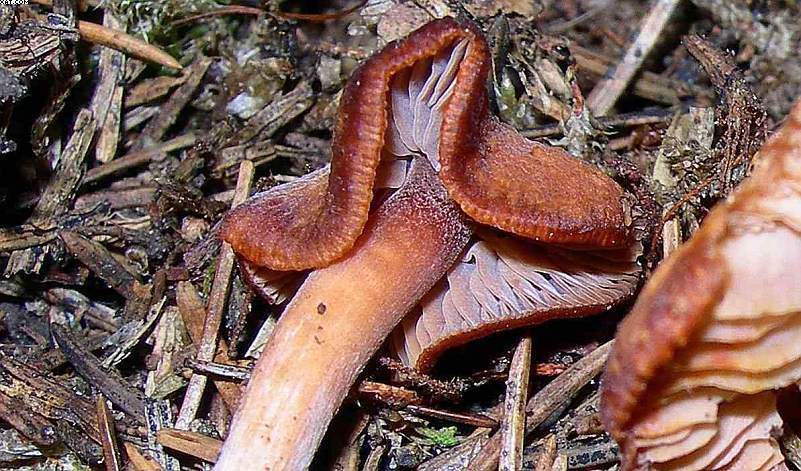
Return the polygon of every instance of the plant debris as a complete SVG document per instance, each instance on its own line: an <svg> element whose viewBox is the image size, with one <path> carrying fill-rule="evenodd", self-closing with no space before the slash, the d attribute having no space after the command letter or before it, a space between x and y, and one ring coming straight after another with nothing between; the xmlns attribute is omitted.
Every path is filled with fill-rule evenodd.
<svg viewBox="0 0 801 471"><path fill-rule="evenodd" d="M30 4L0 7L0 469L104 469L169 470L208 469L217 458L255 366L285 307L307 274L261 270L240 262L218 236L222 214L254 193L292 181L327 166L343 88L355 69L389 43L445 15L475 24L488 39L491 63L487 88L492 113L526 137L561 148L602 170L630 194L645 253L628 281L633 292L665 258L694 234L715 204L725 200L751 171L752 159L801 94L801 9L796 2L629 0L620 1L410 0L239 2L168 0L32 0ZM342 407L311 469L472 469L619 469L618 448L600 423L597 376L607 357L617 323L632 307L625 302L595 316L508 331L447 351L424 372L397 356L396 338L388 340L362 373ZM781 394L778 410L786 424L780 439L790 467L801 464L796 394ZM331 318L332 305L316 301L315 319ZM471 280L451 274L456 292ZM432 317L415 314L422 320L413 332L421 332Z"/></svg>

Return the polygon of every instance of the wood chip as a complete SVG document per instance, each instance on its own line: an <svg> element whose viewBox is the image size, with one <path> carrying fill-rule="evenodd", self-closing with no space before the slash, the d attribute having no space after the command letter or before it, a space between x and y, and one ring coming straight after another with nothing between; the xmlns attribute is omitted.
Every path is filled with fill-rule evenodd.
<svg viewBox="0 0 801 471"><path fill-rule="evenodd" d="M208 462L215 463L222 447L222 441L199 433L183 430L165 428L159 431L157 436L160 444L167 448L179 451L183 453L203 460Z"/></svg>
<svg viewBox="0 0 801 471"><path fill-rule="evenodd" d="M41 196L32 216L33 223L40 225L55 216L65 213L71 205L82 176L85 158L94 134L94 129L96 122L91 111L87 109L81 109L76 118L72 133L61 155L54 176Z"/></svg>
<svg viewBox="0 0 801 471"><path fill-rule="evenodd" d="M106 117L102 127L98 129L96 145L96 159L100 162L107 162L112 160L116 155L120 139L122 116L122 103L123 87L117 84L112 92Z"/></svg>
<svg viewBox="0 0 801 471"><path fill-rule="evenodd" d="M162 297L159 301L153 304L150 308L148 314L145 319L138 319L130 320L115 332L114 347L112 351L108 353L103 362L104 368L112 368L127 358L131 351L150 331L153 326L160 316L163 307L166 301L166 297Z"/></svg>
<svg viewBox="0 0 801 471"><path fill-rule="evenodd" d="M42 193L29 221L30 225L35 227L34 231L39 232L43 229L51 229L56 225L57 219L68 211L72 204L82 177L85 158L95 132L95 121L90 110L82 109L76 118L72 133L62 152L52 178ZM19 272L37 273L41 268L44 258L50 251L49 247L43 247L39 250L26 250L13 252L6 267L6 277Z"/></svg>
<svg viewBox="0 0 801 471"><path fill-rule="evenodd" d="M125 451L130 463L136 471L162 471L162 469L157 462L143 455L136 446L126 441L124 444Z"/></svg>
<svg viewBox="0 0 801 471"><path fill-rule="evenodd" d="M144 207L154 202L157 190L156 186L142 186L144 187L122 190L116 189L99 191L83 195L78 198L75 203L75 211L87 212L99 207L102 205L110 210L138 207Z"/></svg>
<svg viewBox="0 0 801 471"><path fill-rule="evenodd" d="M184 356L186 348L191 344L183 321L176 307L168 306L164 311L158 322L150 339L153 345L150 355L151 359L157 360L156 366L148 371L144 389L147 396L157 399L163 399L172 395L177 391L185 386L186 381L181 372L180 362Z"/></svg>
<svg viewBox="0 0 801 471"><path fill-rule="evenodd" d="M77 373L111 400L115 405L140 422L144 422L145 404L144 395L138 390L132 387L115 371L105 369L99 360L76 341L67 329L57 324L50 324L51 333L55 341Z"/></svg>
<svg viewBox="0 0 801 471"><path fill-rule="evenodd" d="M126 266L121 263L101 244L91 240L73 231L60 231L59 236L63 242L67 251L84 264L97 276L126 299L126 304L123 315L124 320L142 319L149 310L152 298L150 285L141 284L136 277Z"/></svg>
<svg viewBox="0 0 801 471"><path fill-rule="evenodd" d="M160 76L140 81L125 94L124 105L127 108L131 108L158 100L164 97L173 89L186 81L187 75L183 74L177 77L165 76Z"/></svg>
<svg viewBox="0 0 801 471"><path fill-rule="evenodd" d="M49 440L54 437L56 441L61 441L88 462L97 463L101 460L102 452L94 404L84 397L77 394L64 384L63 380L54 376L27 363L23 363L7 355L1 355L0 360L0 373L4 379L0 383L0 393L10 400L0 400L11 412L22 419L31 432L38 429L37 435L42 440ZM8 422L16 425L12 415ZM41 416L48 420L42 422Z"/></svg>
<svg viewBox="0 0 801 471"><path fill-rule="evenodd" d="M54 230L46 231L42 231L30 226L25 226L21 228L0 228L0 252L11 252L27 248L39 246L43 245L55 239L58 236ZM11 268L7 268L4 276L9 276L13 274Z"/></svg>
<svg viewBox="0 0 801 471"><path fill-rule="evenodd" d="M90 103L90 107L97 121L95 155L96 160L100 162L108 162L115 157L120 136L121 110L123 89L121 85L125 69L125 54L110 48L101 48L97 70L98 82ZM125 25L115 15L110 9L105 9L103 16L103 25L110 30L124 32Z"/></svg>
<svg viewBox="0 0 801 471"><path fill-rule="evenodd" d="M96 399L97 413L98 421L103 450L105 469L108 471L120 471L123 469L117 444L114 420L103 396L99 394Z"/></svg>
<svg viewBox="0 0 801 471"><path fill-rule="evenodd" d="M0 44L0 56L2 60L3 67L16 76L28 76L46 67L51 66L56 70L60 69L60 62L63 58L63 45L61 32L49 29L40 24L30 24L23 38L5 34ZM4 15L13 14L13 9L10 14L3 11Z"/></svg>
<svg viewBox="0 0 801 471"><path fill-rule="evenodd" d="M86 266L97 276L126 299L132 299L146 290L145 286L137 280L135 275L123 265L101 244L87 238L76 232L70 231L60 231L59 236L63 242L68 252Z"/></svg>
<svg viewBox="0 0 801 471"><path fill-rule="evenodd" d="M53 431L53 426L48 420L28 409L20 399L12 397L0 392L0 418L34 443L40 446L53 446L59 442L58 436L54 433L48 433L48 430Z"/></svg>
<svg viewBox="0 0 801 471"><path fill-rule="evenodd" d="M48 303L70 311L78 318L87 320L92 325L108 332L115 332L119 326L119 322L116 318L117 314L116 310L101 303L93 301L78 291L64 288L52 288L44 292L43 297Z"/></svg>
<svg viewBox="0 0 801 471"><path fill-rule="evenodd" d="M160 108L158 113L151 119L142 131L133 149L135 151L151 148L163 139L169 129L175 122L181 112L193 97L213 60L206 57L200 57L184 72L187 77L185 82L173 93L168 101Z"/></svg>
<svg viewBox="0 0 801 471"><path fill-rule="evenodd" d="M126 171L146 164L154 160L158 160L169 152L185 148L194 145L197 139L194 133L188 133L154 145L146 150L136 151L132 152L110 162L91 169L87 173L82 182L84 185L98 181L120 172Z"/></svg>
<svg viewBox="0 0 801 471"><path fill-rule="evenodd" d="M122 122L123 130L128 134L144 123L149 120L159 112L159 106L155 105L143 105L135 108L124 113ZM133 136L128 136L132 139L133 139Z"/></svg>
<svg viewBox="0 0 801 471"><path fill-rule="evenodd" d="M60 349L52 348L41 355L30 363L36 368L45 371L51 371L66 364L67 361ZM96 351L102 348L105 344L108 336L101 333L96 333L85 336L81 341L87 351Z"/></svg>

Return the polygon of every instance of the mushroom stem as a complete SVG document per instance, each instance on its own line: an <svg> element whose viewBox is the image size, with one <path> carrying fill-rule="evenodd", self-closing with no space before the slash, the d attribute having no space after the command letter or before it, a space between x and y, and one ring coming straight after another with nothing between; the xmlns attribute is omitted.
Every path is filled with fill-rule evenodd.
<svg viewBox="0 0 801 471"><path fill-rule="evenodd" d="M394 327L456 260L468 241L471 231L461 213L449 199L427 162L417 159L404 186L377 209L350 254L329 267L312 272L286 309L256 367L216 466L216 471L249 469L296 470L308 467L331 419L364 366Z"/></svg>

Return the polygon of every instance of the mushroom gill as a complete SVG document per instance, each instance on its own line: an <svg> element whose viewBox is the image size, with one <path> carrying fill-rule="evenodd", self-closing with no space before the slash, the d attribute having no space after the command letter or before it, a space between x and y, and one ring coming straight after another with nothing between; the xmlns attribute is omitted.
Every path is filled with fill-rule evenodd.
<svg viewBox="0 0 801 471"><path fill-rule="evenodd" d="M776 437L783 423L776 411L776 391L801 381L801 211L801 104L797 104L781 130L760 150L754 172L728 200L712 210L696 234L665 261L645 287L631 313L621 324L602 384L602 418L608 430L620 444L625 469L688 470L766 470L786 469Z"/></svg>
<svg viewBox="0 0 801 471"><path fill-rule="evenodd" d="M636 261L642 252L639 242L620 249L587 251L537 244L484 228L479 231L460 259L440 282L424 297L419 306L407 316L393 333L391 346L404 363L424 371L431 369L441 353L448 349L505 329L542 323L552 319L586 316L604 311L630 298L638 286L642 269Z"/></svg>

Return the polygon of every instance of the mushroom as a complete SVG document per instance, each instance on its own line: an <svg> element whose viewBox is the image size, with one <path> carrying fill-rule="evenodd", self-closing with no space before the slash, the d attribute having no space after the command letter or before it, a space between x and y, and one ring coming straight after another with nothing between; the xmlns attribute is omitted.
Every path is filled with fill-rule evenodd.
<svg viewBox="0 0 801 471"><path fill-rule="evenodd" d="M630 212L623 190L603 173L556 148L529 141L489 113L486 84L490 63L488 46L476 27L449 18L429 23L401 41L390 44L356 70L343 91L333 137L331 166L260 194L228 213L221 226L221 237L231 245L250 274L314 269L288 304L254 370L215 469L303 469L308 467L328 424L363 367L392 330L459 259L479 224L519 237L583 249L616 249L630 246L632 229L626 223Z"/></svg>
<svg viewBox="0 0 801 471"><path fill-rule="evenodd" d="M663 262L646 285L629 315L622 321L602 382L601 416L606 428L620 445L624 469L687 470L769 470L786 469L776 437L783 423L776 409L777 391L801 381L801 195L801 107L798 103L783 126L759 152L754 171L727 201L713 209L693 237Z"/></svg>

